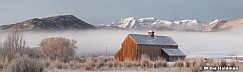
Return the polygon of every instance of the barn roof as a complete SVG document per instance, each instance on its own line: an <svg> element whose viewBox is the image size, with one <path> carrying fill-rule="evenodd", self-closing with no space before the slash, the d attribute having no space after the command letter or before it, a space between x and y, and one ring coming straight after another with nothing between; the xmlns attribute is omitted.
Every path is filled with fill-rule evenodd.
<svg viewBox="0 0 243 72"><path fill-rule="evenodd" d="M163 51L170 56L185 56L185 54L178 49L176 48L162 48Z"/></svg>
<svg viewBox="0 0 243 72"><path fill-rule="evenodd" d="M148 35L133 34L130 34L134 40L135 40L137 44L142 44L157 45L177 45L177 43L169 36L160 36L154 35L156 36L152 37Z"/></svg>

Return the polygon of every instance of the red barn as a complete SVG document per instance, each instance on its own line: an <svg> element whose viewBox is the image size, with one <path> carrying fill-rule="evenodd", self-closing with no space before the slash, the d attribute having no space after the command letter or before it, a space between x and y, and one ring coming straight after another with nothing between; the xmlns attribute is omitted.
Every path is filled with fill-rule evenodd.
<svg viewBox="0 0 243 72"><path fill-rule="evenodd" d="M134 60L139 60L141 57L141 55L146 55L150 57L150 59L155 60L161 58L165 59L167 61L174 61L180 59L184 59L185 57L185 55L178 49L178 45L171 37L167 36L158 36L153 34L156 33L152 30L151 29L148 33L148 35L134 34L129 34L125 39L121 45L121 49L115 54L115 57L119 59L120 61L129 60L136 61Z"/></svg>

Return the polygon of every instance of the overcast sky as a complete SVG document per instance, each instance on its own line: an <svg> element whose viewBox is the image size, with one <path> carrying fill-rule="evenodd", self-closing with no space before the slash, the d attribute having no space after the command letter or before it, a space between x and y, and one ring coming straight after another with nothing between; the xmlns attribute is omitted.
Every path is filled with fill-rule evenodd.
<svg viewBox="0 0 243 72"><path fill-rule="evenodd" d="M139 18L142 17L155 17L161 19L173 20L190 19L197 19L203 21L210 21L214 19L229 19L243 17L243 0L0 0L0 24L5 24L14 23L28 19L35 18L39 18L58 15L64 15L69 14L74 15L83 20L91 24L105 24L110 23L114 20L121 18L129 17L131 16Z"/></svg>

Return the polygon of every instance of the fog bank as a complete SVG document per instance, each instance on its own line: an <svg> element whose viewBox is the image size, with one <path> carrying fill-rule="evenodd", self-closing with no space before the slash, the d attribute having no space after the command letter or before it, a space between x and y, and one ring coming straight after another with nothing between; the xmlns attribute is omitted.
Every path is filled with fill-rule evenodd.
<svg viewBox="0 0 243 72"><path fill-rule="evenodd" d="M243 55L243 41L243 33L242 35L243 30L238 30L239 29L243 29L243 28L237 28L237 30L227 31L229 32L183 32L163 31L155 31L156 36L157 35L162 35L171 36L179 45L179 47L186 55L191 56L216 56L214 57L222 56L226 56L231 54L242 55ZM78 46L77 53L79 55L88 55L105 54L106 48L107 47L108 52L110 55L114 55L120 48L122 42L128 34L132 33L135 34L147 34L147 32L145 31L122 30L121 30L89 30L85 31L75 31L55 32L28 32L24 33L24 39L26 40L28 48L29 47L37 47L41 40L45 38L52 37L63 37L76 40L77 42L76 46ZM6 33L1 33L0 35L0 39L1 41L5 40Z"/></svg>

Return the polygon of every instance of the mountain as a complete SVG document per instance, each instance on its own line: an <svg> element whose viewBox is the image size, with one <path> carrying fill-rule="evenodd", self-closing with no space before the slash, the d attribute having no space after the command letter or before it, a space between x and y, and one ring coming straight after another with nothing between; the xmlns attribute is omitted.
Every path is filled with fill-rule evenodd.
<svg viewBox="0 0 243 72"><path fill-rule="evenodd" d="M143 18L136 19L135 17L128 17L128 18L116 20L110 24L104 25L105 24L97 26L98 27L106 28L111 29L109 28L116 29L123 29L140 30L148 30L152 29L157 30L169 30L186 31L201 31L205 32L210 31L219 31L228 29L232 28L237 25L239 24L243 24L243 18L239 18L230 20L227 20L217 19L210 22L202 22L198 20L194 19L190 20L177 20L173 21L160 19L157 19L153 17Z"/></svg>
<svg viewBox="0 0 243 72"><path fill-rule="evenodd" d="M12 28L17 27L21 30L27 31L31 31L35 30L33 31L48 30L73 30L88 29L92 29L96 27L94 26L89 24L83 21L72 15L62 15L58 16L54 16L45 18L40 18L42 19L37 18L26 20L25 21L14 24L4 25L0 26L0 29L3 30L7 30Z"/></svg>
<svg viewBox="0 0 243 72"><path fill-rule="evenodd" d="M173 21L157 19L153 17L143 18L136 19L135 17L128 17L128 18L116 20L111 24L105 25L100 25L103 27L114 27L112 28L116 27L125 29L140 30L148 30L152 29L159 30L177 30L192 31L190 30L196 31L200 30L200 29L205 26L203 25L206 23L196 20L181 20Z"/></svg>
<svg viewBox="0 0 243 72"><path fill-rule="evenodd" d="M229 29L234 27L239 24L243 24L243 18L236 18L238 19L227 20L229 21L223 20L216 20L202 28L202 31L219 31Z"/></svg>
<svg viewBox="0 0 243 72"><path fill-rule="evenodd" d="M202 28L202 31L213 31L218 30L219 26L220 26L227 22L226 20L218 19L215 20L211 22L209 22L209 24Z"/></svg>
<svg viewBox="0 0 243 72"><path fill-rule="evenodd" d="M165 30L188 31L204 31L202 32L218 31L227 30L232 28L239 24L243 24L243 18L238 18L230 20L227 20L217 19L210 22L202 22L198 20L194 19L189 20L177 20L173 21L162 19L157 19L153 17L141 18L130 17L123 19L119 19L114 21L110 24L102 24L94 26L87 23L83 21L72 15L60 15L58 16L54 16L43 18L36 18L27 20L13 24L4 25L0 26L0 32L3 31L9 30L9 29L17 27L21 30L26 31L42 31L69 30L75 30L94 29L109 29L116 30L114 29L127 30L151 30L149 29L158 30Z"/></svg>

